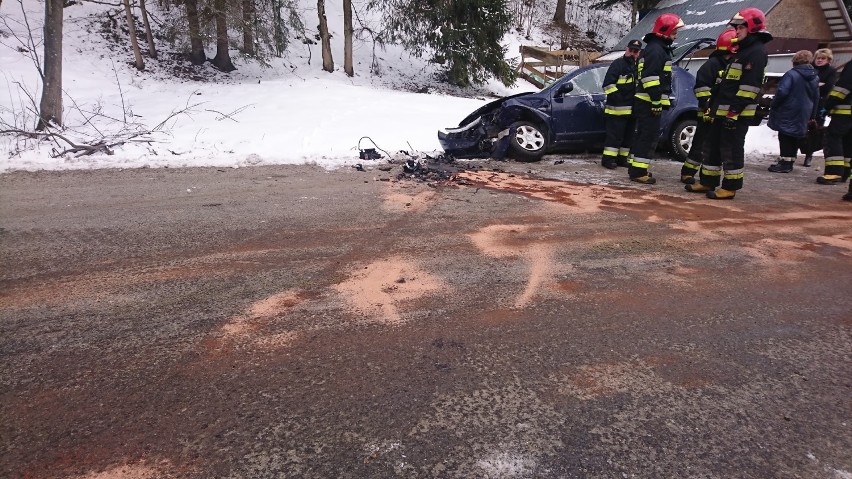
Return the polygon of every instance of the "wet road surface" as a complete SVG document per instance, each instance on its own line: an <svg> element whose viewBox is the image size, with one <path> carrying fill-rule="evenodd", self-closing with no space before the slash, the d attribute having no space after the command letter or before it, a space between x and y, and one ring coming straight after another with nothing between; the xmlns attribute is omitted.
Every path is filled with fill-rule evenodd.
<svg viewBox="0 0 852 479"><path fill-rule="evenodd" d="M839 200L847 186L815 186L819 170L798 168L788 175L766 173L769 158L749 158L745 188L733 202L714 202L684 191L676 180L680 164L659 160L651 168L662 181L654 187L628 184L625 171L602 170L593 156L546 157L540 164L483 163L446 182L398 181L399 164L390 171L343 169L332 172L306 166L18 173L0 176L0 477L85 479L328 477L852 478L852 205Z"/></svg>

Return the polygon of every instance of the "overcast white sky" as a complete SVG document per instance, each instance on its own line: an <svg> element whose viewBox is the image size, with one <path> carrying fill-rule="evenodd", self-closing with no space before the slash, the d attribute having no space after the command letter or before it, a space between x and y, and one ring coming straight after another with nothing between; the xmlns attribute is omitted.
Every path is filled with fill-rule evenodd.
<svg viewBox="0 0 852 479"><path fill-rule="evenodd" d="M340 67L332 74L322 71L318 53L295 50L277 68L265 69L245 64L234 56L239 70L220 83L182 82L157 74L140 74L127 64L133 59L127 52L112 53L103 39L92 30L87 16L105 6L90 4L66 8L63 75L66 125L74 129L67 135L82 142L130 128L150 130L176 112L181 111L143 142L125 144L110 155L52 157L52 151L67 147L46 142L36 146L9 135L0 136L0 172L19 170L54 170L105 168L268 165L273 164L316 164L329 168L356 164L358 140L366 135L387 152L402 150L440 153L436 130L454 125L490 98L464 98L435 93L409 93L387 88L388 83L400 84L428 77L429 67L399 51L378 52L385 72L382 78L372 77L367 70L373 50L365 44L356 49L356 78L348 78ZM20 52L14 35L0 39L0 115L5 121L31 129L34 122L28 96L39 98L37 73L29 54ZM764 126L751 129L746 150L776 155L778 137ZM0 16L20 39L26 36L20 2L7 0L0 7ZM22 0L35 40L40 41L44 4L34 0ZM488 88L500 95L535 89L521 80L513 89L492 82ZM517 52L517 40L507 37L510 52ZM328 15L333 19L338 2L331 1ZM373 146L367 139L360 146ZM342 51L334 58L342 60Z"/></svg>

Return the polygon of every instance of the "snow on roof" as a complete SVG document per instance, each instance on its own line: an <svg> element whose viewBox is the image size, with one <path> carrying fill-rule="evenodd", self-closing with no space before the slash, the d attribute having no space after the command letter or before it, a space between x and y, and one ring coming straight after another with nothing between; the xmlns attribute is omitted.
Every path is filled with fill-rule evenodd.
<svg viewBox="0 0 852 479"><path fill-rule="evenodd" d="M726 28L731 17L743 8L754 7L768 13L780 0L664 0L659 3L657 8L651 11L623 38L614 46L613 50L624 49L629 39L642 37L651 31L655 20L661 13L674 13L680 16L686 25L680 30L676 43L681 44L698 38L715 38Z"/></svg>

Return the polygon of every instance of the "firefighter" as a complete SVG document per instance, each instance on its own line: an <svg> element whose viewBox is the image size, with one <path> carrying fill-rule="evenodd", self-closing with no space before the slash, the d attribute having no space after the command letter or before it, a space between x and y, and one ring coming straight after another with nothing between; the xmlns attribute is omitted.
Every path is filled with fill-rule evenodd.
<svg viewBox="0 0 852 479"><path fill-rule="evenodd" d="M768 58L765 44L772 40L772 35L766 31L765 16L760 9L749 7L739 11L728 23L736 29L736 40L732 42L739 46L723 74L710 104L713 124L704 144L704 162L700 171L700 183L686 185L686 191L704 193L708 198L722 200L733 199L743 185L744 167L744 144L749 125L756 117L758 97L761 91Z"/></svg>
<svg viewBox="0 0 852 479"><path fill-rule="evenodd" d="M628 42L624 55L610 64L603 81L603 89L606 96L605 114L606 122L606 134L601 164L607 169L614 169L620 166L627 167L629 162L630 148L635 128L635 123L632 112L635 90L636 73L636 60L639 56L643 46L640 41L635 39Z"/></svg>
<svg viewBox="0 0 852 479"><path fill-rule="evenodd" d="M852 93L852 66L847 64L833 88L828 94L825 105L831 120L825 131L824 149L825 165L824 175L817 178L818 183L827 185L839 183L846 181L850 175L850 160L852 160ZM844 199L852 201L852 186Z"/></svg>
<svg viewBox="0 0 852 479"><path fill-rule="evenodd" d="M629 177L633 181L645 184L655 184L656 180L648 170L651 154L655 150L659 134L662 111L670 106L672 57L672 44L678 33L678 29L684 26L682 19L676 14L664 13L655 20L652 32L647 34L643 39L646 45L638 60L638 78L634 106L634 113L637 129L632 151L633 155L628 170Z"/></svg>
<svg viewBox="0 0 852 479"><path fill-rule="evenodd" d="M695 177L703 162L703 147L704 141L713 121L713 117L708 110L714 86L719 82L732 54L737 52L738 46L732 43L732 39L736 37L736 31L732 29L727 29L718 36L716 44L716 49L699 69L696 74L694 93L698 101L698 121L688 156L681 169L681 182L688 184L695 184Z"/></svg>

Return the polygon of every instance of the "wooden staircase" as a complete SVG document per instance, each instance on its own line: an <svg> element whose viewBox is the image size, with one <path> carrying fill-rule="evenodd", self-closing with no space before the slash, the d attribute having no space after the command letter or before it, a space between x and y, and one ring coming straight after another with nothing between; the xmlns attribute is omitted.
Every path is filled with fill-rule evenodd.
<svg viewBox="0 0 852 479"><path fill-rule="evenodd" d="M586 66L602 54L598 52L575 50L551 50L546 47L528 46L520 46L521 60L519 67L519 75L541 89L556 80L575 67Z"/></svg>

